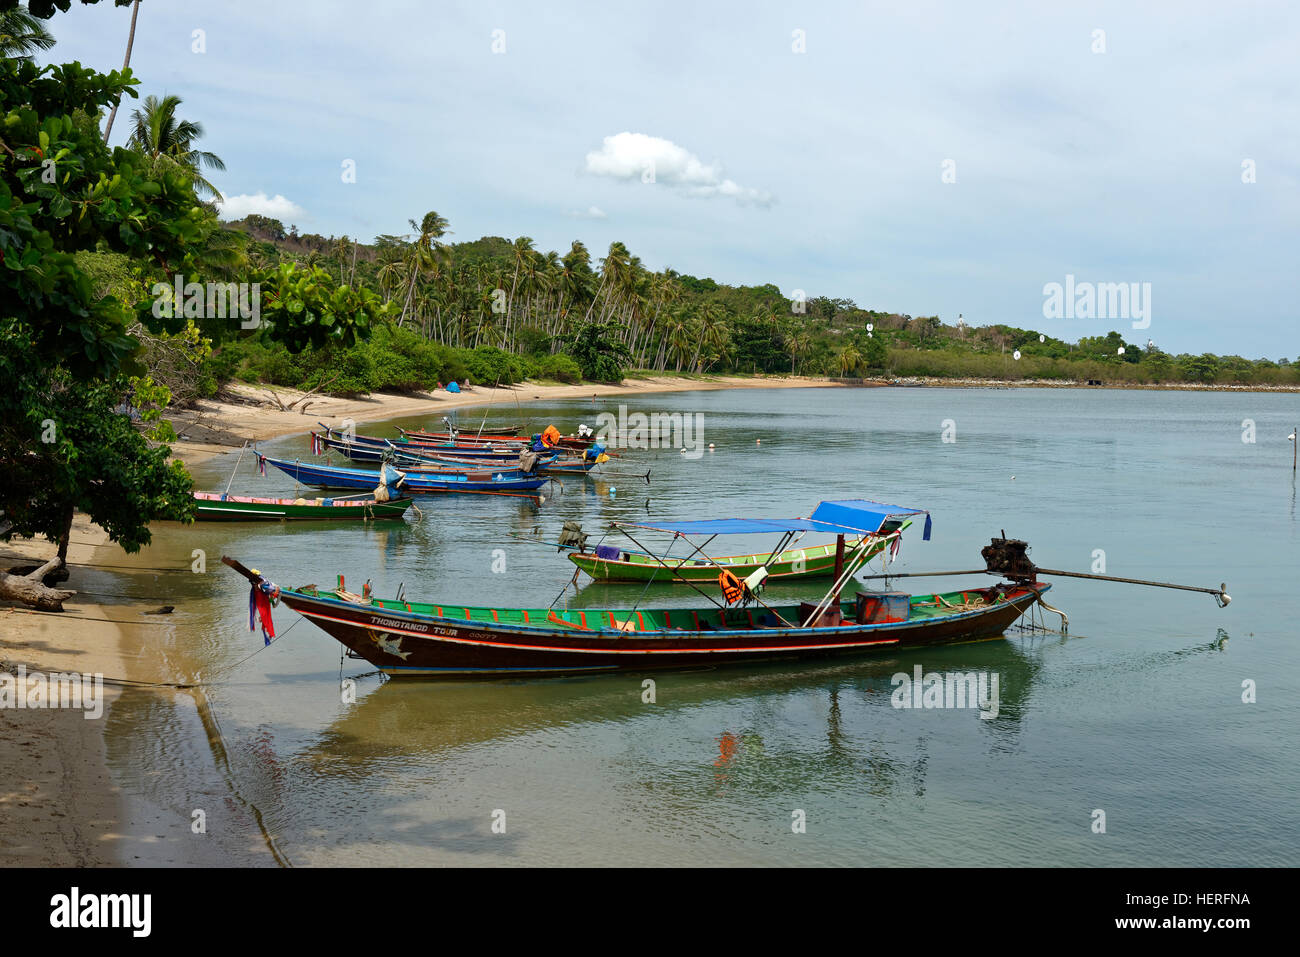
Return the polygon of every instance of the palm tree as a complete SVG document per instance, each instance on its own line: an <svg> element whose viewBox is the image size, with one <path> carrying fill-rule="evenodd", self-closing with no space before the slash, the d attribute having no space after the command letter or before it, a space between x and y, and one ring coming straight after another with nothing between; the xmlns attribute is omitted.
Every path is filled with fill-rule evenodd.
<svg viewBox="0 0 1300 957"><path fill-rule="evenodd" d="M512 243L512 252L514 263L514 271L509 295L507 299L506 310L507 324L511 318L517 281L521 267L525 266L529 258L534 252L534 241L531 237L521 236Z"/></svg>
<svg viewBox="0 0 1300 957"><path fill-rule="evenodd" d="M0 58L23 60L31 60L33 54L39 50L49 50L55 43L55 39L45 28L41 21L21 8L0 13Z"/></svg>
<svg viewBox="0 0 1300 957"><path fill-rule="evenodd" d="M402 312L397 325L401 326L413 301L417 282L426 275L436 271L439 259L444 256L444 247L438 240L443 236L449 234L448 221L435 212L431 210L422 217L421 223L417 225L413 219L408 221L418 237L409 250L406 279L407 283Z"/></svg>
<svg viewBox="0 0 1300 957"><path fill-rule="evenodd" d="M140 0L134 0L127 46L122 69L124 73L129 67L135 32ZM106 125L104 136L104 140L107 145L120 100L120 95L115 102Z"/></svg>
<svg viewBox="0 0 1300 957"><path fill-rule="evenodd" d="M857 370L861 364L862 358L860 354L854 346L850 344L843 347L838 354L838 362L840 371L842 375L846 376L851 372Z"/></svg>
<svg viewBox="0 0 1300 957"><path fill-rule="evenodd" d="M696 367L701 350L706 345L712 348L720 348L726 340L725 309L719 302L709 302L704 307L700 315L699 338L696 345L695 353L692 357L690 364L690 371L699 371Z"/></svg>
<svg viewBox="0 0 1300 957"><path fill-rule="evenodd" d="M810 333L800 330L786 335L786 348L791 356L791 375L795 374L797 357L807 354L811 346L812 338Z"/></svg>
<svg viewBox="0 0 1300 957"><path fill-rule="evenodd" d="M194 149L194 141L204 136L201 123L177 119L176 111L182 100L176 95L166 95L160 99L150 94L144 101L142 108L132 111L133 128L128 141L128 147L146 156L155 171L168 167L181 168L192 178L197 194L208 194L219 203L223 198L220 193L199 171L205 167L220 170L225 170L225 163L213 153Z"/></svg>

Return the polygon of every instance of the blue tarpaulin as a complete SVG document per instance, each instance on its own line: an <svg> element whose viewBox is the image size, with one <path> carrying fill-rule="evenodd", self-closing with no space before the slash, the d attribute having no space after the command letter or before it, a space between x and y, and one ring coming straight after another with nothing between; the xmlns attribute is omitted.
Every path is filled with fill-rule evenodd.
<svg viewBox="0 0 1300 957"><path fill-rule="evenodd" d="M450 393L457 393L462 392L457 382L453 380L448 383L446 387L446 391Z"/></svg>
<svg viewBox="0 0 1300 957"><path fill-rule="evenodd" d="M929 540L931 532L931 520L928 511L862 500L845 500L821 502L809 518L777 519L756 518L747 520L741 518L669 522L613 523L616 525L695 535L784 533L788 532L811 531L837 535L844 534L873 534L879 532L889 520L901 520L913 515L927 515L923 538Z"/></svg>

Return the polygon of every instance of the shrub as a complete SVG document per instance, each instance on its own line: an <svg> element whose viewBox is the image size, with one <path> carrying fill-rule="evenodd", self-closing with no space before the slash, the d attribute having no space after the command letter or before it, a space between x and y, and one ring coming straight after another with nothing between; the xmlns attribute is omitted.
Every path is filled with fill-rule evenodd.
<svg viewBox="0 0 1300 957"><path fill-rule="evenodd" d="M538 360L536 369L533 375L539 378L554 380L564 383L577 383L582 381L582 371L576 362L567 355L558 354L547 356Z"/></svg>
<svg viewBox="0 0 1300 957"><path fill-rule="evenodd" d="M466 371L475 383L489 386L497 384L513 384L527 378L528 364L523 357L492 347L481 347L471 350L459 350Z"/></svg>

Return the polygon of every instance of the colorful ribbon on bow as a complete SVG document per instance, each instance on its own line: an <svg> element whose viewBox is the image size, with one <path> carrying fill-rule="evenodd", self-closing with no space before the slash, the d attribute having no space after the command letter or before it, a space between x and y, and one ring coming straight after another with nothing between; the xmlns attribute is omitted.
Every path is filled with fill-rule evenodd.
<svg viewBox="0 0 1300 957"><path fill-rule="evenodd" d="M265 645L269 645L275 634L271 611L273 604L278 603L280 588L270 581L263 580L251 586L249 599L249 615L250 631L257 631L257 619L259 617Z"/></svg>

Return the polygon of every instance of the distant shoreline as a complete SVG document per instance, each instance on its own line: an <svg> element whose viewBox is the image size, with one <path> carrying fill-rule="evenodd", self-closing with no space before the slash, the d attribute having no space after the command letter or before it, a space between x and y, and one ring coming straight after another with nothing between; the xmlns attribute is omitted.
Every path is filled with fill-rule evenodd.
<svg viewBox="0 0 1300 957"><path fill-rule="evenodd" d="M1300 385L1292 386L1185 383L1169 383L1153 384L1147 383L1103 382L1093 385L1076 380L1001 380L966 378L908 377L904 378L881 378L860 380L860 386L873 387L998 388L1048 388L1093 390L1211 392L1263 392L1300 393ZM829 381L852 387L859 384L851 380L833 379Z"/></svg>
<svg viewBox="0 0 1300 957"><path fill-rule="evenodd" d="M1058 389L1197 392L1300 393L1300 386L1255 386L1184 383L1147 384L1108 382L1093 386L1078 380L1002 380L967 378L907 377L846 378L748 375L691 376L665 375L625 379L621 384L582 383L573 385L546 384L527 381L508 387L493 388L477 386L457 394L443 392L404 394L374 393L361 398L313 397L307 399L307 411L283 411L270 405L267 394L275 392L286 405L304 396L302 392L285 388L232 383L219 399L202 400L194 410L175 410L166 414L183 440L171 444L175 458L191 465L240 447L242 441L254 442L314 430L319 420L338 426L344 418L359 424L407 416L430 415L429 427L437 427L443 414L458 409L515 408L516 404L541 400L625 397L687 391L805 388L851 388ZM474 427L460 419L460 428Z"/></svg>

